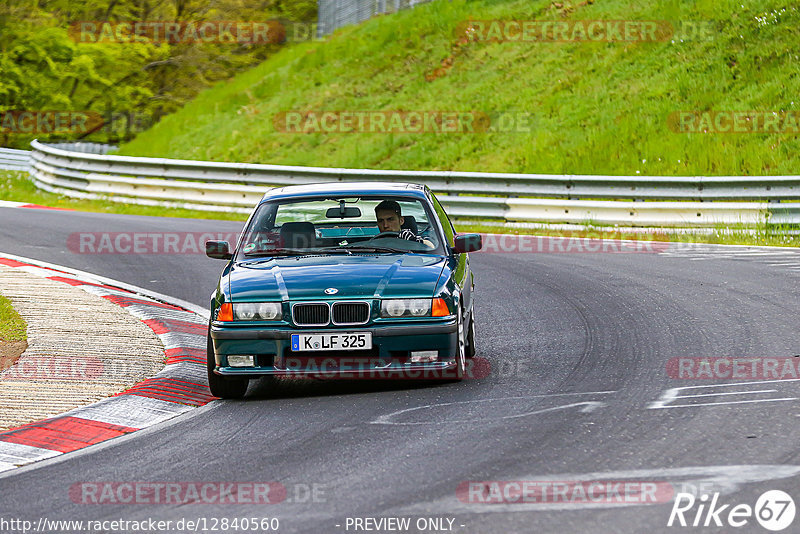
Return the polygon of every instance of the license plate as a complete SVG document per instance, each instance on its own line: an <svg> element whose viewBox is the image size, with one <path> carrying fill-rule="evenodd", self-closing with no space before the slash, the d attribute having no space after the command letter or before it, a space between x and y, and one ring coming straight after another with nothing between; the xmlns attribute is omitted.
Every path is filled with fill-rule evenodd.
<svg viewBox="0 0 800 534"><path fill-rule="evenodd" d="M323 351L346 350L368 350L372 348L371 332L353 332L351 333L321 334L291 334L291 350L296 352L299 351Z"/></svg>

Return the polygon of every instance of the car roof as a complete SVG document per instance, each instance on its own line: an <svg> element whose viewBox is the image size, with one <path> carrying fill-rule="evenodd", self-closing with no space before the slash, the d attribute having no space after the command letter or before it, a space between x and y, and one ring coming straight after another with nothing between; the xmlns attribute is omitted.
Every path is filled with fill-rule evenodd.
<svg viewBox="0 0 800 534"><path fill-rule="evenodd" d="M277 199L290 198L317 197L329 194L339 196L348 194L365 195L397 196L425 198L425 187L420 184L392 182L368 182L333 182L317 183L293 186L288 186L272 189L266 192L262 198L261 202Z"/></svg>

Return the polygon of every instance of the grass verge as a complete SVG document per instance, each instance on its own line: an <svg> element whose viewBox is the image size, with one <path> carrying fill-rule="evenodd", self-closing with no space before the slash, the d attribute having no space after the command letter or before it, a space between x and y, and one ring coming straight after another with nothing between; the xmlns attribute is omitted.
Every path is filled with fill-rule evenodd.
<svg viewBox="0 0 800 534"><path fill-rule="evenodd" d="M26 332L26 323L13 307L10 300L0 295L0 343L5 342L13 342L24 341L27 339Z"/></svg>
<svg viewBox="0 0 800 534"><path fill-rule="evenodd" d="M291 45L256 67L210 89L120 149L124 155L354 168L648 176L697 176L794 175L800 162L800 136L795 122L800 111L796 88L800 67L797 39L800 8L782 0L707 0L647 2L639 0L570 1L532 0L456 0L432 2L336 31L327 41ZM562 42L476 40L465 32L464 21L496 20L551 21L665 21L677 29L671 37L656 41ZM331 131L305 119L299 133L281 126L282 112L305 111L475 111L508 120L494 123L495 132L416 133L401 129L391 133L350 133L335 120ZM703 113L713 110L792 116L778 128L754 128L743 133L704 133L703 127L676 130L671 118L684 111ZM526 117L525 128L509 127L509 121ZM700 35L685 30L689 22L705 29Z"/></svg>
<svg viewBox="0 0 800 534"><path fill-rule="evenodd" d="M677 243L725 244L732 245L765 246L800 247L800 227L781 226L764 224L754 228L742 226L719 226L702 230L687 230L664 228L652 230L648 229L617 228L611 229L587 225L573 229L552 228L547 225L518 227L489 224L478 221L455 221L454 225L459 232L549 236L600 239L617 239L644 240Z"/></svg>

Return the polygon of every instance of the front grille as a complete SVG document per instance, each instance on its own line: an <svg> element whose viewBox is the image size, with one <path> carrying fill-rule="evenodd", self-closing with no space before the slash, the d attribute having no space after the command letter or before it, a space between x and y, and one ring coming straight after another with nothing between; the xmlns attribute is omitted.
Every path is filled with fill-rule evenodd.
<svg viewBox="0 0 800 534"><path fill-rule="evenodd" d="M295 304L292 309L293 320L296 325L307 326L319 326L326 325L330 322L329 313L329 306L325 303L303 303L299 304Z"/></svg>
<svg viewBox="0 0 800 534"><path fill-rule="evenodd" d="M337 302L333 304L333 323L337 325L352 325L365 324L369 319L369 304L366 302Z"/></svg>

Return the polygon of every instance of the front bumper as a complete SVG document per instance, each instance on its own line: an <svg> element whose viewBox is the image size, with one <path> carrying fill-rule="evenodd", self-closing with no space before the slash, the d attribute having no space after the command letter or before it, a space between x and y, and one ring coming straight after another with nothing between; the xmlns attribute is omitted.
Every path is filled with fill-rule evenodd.
<svg viewBox="0 0 800 534"><path fill-rule="evenodd" d="M453 358L458 344L457 321L451 317L435 323L411 323L361 327L333 328L296 328L286 325L272 327L231 325L224 323L212 323L210 331L214 349L216 366L214 372L219 375L252 377L265 376L293 376L371 378L446 378L454 373L456 364ZM291 352L290 336L294 333L341 333L345 332L371 332L373 347L367 351ZM408 354L412 351L434 351L438 351L438 361L429 363L410 363ZM232 367L228 365L227 355L254 355L256 365L252 367Z"/></svg>

